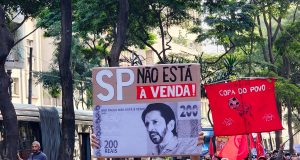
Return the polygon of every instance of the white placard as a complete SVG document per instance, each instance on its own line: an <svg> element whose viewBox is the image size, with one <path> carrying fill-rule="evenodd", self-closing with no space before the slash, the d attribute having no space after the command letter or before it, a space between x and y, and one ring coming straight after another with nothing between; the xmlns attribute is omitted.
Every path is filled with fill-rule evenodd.
<svg viewBox="0 0 300 160"><path fill-rule="evenodd" d="M136 104L116 105L110 106L108 105L95 107L94 112L94 126L102 126L100 127L94 127L94 132L100 141L101 147L93 150L96 157L130 157L135 156L139 157L146 156L160 156L183 155L199 155L201 152L201 147L197 145L197 137L200 130L201 130L200 119L199 101L192 101L188 102L177 102L163 103L141 104Z"/></svg>

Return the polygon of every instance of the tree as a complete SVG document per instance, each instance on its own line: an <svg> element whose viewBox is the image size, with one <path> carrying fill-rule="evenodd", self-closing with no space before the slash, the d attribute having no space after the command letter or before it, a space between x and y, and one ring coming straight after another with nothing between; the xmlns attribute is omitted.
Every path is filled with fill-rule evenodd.
<svg viewBox="0 0 300 160"><path fill-rule="evenodd" d="M74 146L75 140L75 117L73 99L73 83L72 85L73 80L70 65L71 46L72 42L72 7L71 9L72 1L70 0L60 0L61 14L61 40L59 50L59 68L61 80L62 92L62 134L60 148L60 159L71 160L73 159Z"/></svg>
<svg viewBox="0 0 300 160"><path fill-rule="evenodd" d="M0 150L2 150L1 157L3 157L3 159L14 159L17 153L18 141L18 137L17 118L15 110L10 98L10 93L8 93L8 88L11 84L10 79L6 73L5 70L4 66L6 61L6 57L10 54L9 53L13 46L14 42L14 40L5 22L6 22L5 13L1 4L0 6L0 40L1 38L0 45L0 99L0 105L1 113L3 117L4 127L6 131L5 136L4 143L4 147Z"/></svg>
<svg viewBox="0 0 300 160"><path fill-rule="evenodd" d="M1 148L0 159L15 159L17 154L18 146L18 129L16 111L15 113L14 107L11 101L10 94L8 89L11 84L11 80L5 71L5 66L6 59L9 54L11 50L15 45L23 40L26 36L16 40L13 37L13 33L19 29L22 25L28 18L36 16L44 6L49 5L49 1L45 0L39 1L21 1L13 0L9 1L1 0L0 3L0 108L3 119L4 127L5 131L3 147ZM14 23L13 20L19 14L25 16L21 23ZM32 34L35 30L31 32Z"/></svg>
<svg viewBox="0 0 300 160"><path fill-rule="evenodd" d="M50 70L51 71L41 72L36 72L34 73L34 77L37 78L37 82L43 84L43 88L44 88L48 89L48 93L52 96L51 97L56 99L56 107L57 105L57 98L60 96L61 92L60 80L59 75L59 71L54 68L53 69L53 65Z"/></svg>
<svg viewBox="0 0 300 160"><path fill-rule="evenodd" d="M166 52L172 49L170 44L173 39L169 32L170 27L177 25L180 25L186 22L187 23L195 17L190 16L190 12L194 10L199 4L200 6L200 1L186 0L185 1L179 0L159 0L151 1L145 0L147 1L131 1L132 3L130 11L130 19L129 17L130 24L134 24L129 28L130 36L141 44L145 45L153 51L158 58L161 64L166 63L170 63ZM151 37L151 32L155 32L156 30L160 38L160 44L161 50L159 50L152 45L149 40ZM126 42L129 44L131 39Z"/></svg>
<svg viewBox="0 0 300 160"><path fill-rule="evenodd" d="M279 97L282 103L287 109L287 116L288 132L290 139L289 148L290 146L290 152L293 152L293 147L294 143L293 138L293 130L292 123L293 111L296 110L297 112L300 102L300 98L294 95L299 95L300 91L300 86L298 85L300 81L297 77L300 73L299 69L300 65L299 59L300 59L299 53L300 47L300 42L299 40L300 36L299 32L300 22L298 19L296 22L293 21L288 24L282 32L274 43L275 44L275 48L278 53L282 58L280 64L282 69L279 73L284 79L280 82L282 83L281 87L279 91Z"/></svg>
<svg viewBox="0 0 300 160"><path fill-rule="evenodd" d="M291 14L291 6L297 6L299 2L297 1L271 1L267 0L259 1L261 0L249 1L234 1L224 0L216 2L216 1L209 0L204 2L202 8L198 12L208 15L204 17L204 22L209 25L209 28L205 28L197 27L192 30L196 33L200 33L197 40L201 42L208 39L213 40L224 47L226 52L220 56L219 61L226 54L235 54L240 52L245 54L240 64L242 67L239 71L238 75L245 76L254 76L271 75L276 77L283 76L280 69L282 65L288 67L288 59L281 56L282 60L275 58L280 56L278 54L274 48L275 41L284 29L282 22L286 21L288 15L293 15L291 19L296 19L296 12L298 7L294 7L295 11ZM281 131L276 131L276 145L278 149L281 143ZM277 107L281 118L282 116L282 100L277 99L278 104ZM244 68L248 68L247 72Z"/></svg>
<svg viewBox="0 0 300 160"><path fill-rule="evenodd" d="M129 18L127 22L121 20L119 9L123 10L120 6L120 0L118 5L116 5L115 1L98 1L90 0L88 4L83 0L77 0L75 6L78 7L75 11L74 26L74 32L78 34L90 48L94 48L93 44L103 39L106 43L110 44L114 43L117 44L118 30L118 24L123 23L128 25L123 25L129 31L123 32L126 34L118 37L125 37L124 43L119 51L126 50L134 54L134 52L128 48L132 46L139 48L143 48L148 47L154 51L158 57L161 63L167 63L166 51L170 50L169 44L172 39L167 30L173 25L181 24L192 17L188 13L189 9L192 9L192 4L199 4L199 2L191 1L174 0L170 1L159 0L153 1L148 1L128 0L129 6L128 13L124 12L123 17L127 14ZM153 34L158 28L158 34L161 38L161 42L162 51L157 51L153 46ZM113 44L110 54L106 56L109 64L112 59L117 59L120 57L119 53L114 55L115 51ZM125 1L121 3L126 7Z"/></svg>
<svg viewBox="0 0 300 160"><path fill-rule="evenodd" d="M288 12L293 4L296 3L300 3L296 1L279 1L281 0L272 1L266 0L268 1L254 1L255 5L257 5L260 13L256 17L257 22L256 22L260 37L267 40L263 43L261 43L261 49L264 56L265 62L271 64L267 67L273 72L288 79L288 75L281 74L280 68L277 63L281 61L275 58L277 54L274 49L274 44L280 33L283 29L282 23L285 17L287 19ZM276 131L276 148L278 148L282 142L281 136L283 132L279 131ZM282 105L277 105L277 107L280 117L282 117ZM289 63L283 54L283 63L289 65ZM283 103L277 98L277 104L281 104ZM264 35L263 24L266 29L266 33ZM291 110L290 106L287 107ZM261 16L262 18L264 20L261 20ZM288 68L284 68L289 70L288 66ZM297 11L297 6L296 9Z"/></svg>
<svg viewBox="0 0 300 160"><path fill-rule="evenodd" d="M129 5L128 0L119 0L119 10L117 23L116 32L116 36L113 44L110 53L108 60L109 66L113 67L114 66L119 66L119 60L122 49L123 49L126 38L128 25Z"/></svg>
<svg viewBox="0 0 300 160"><path fill-rule="evenodd" d="M83 110L85 105L89 110L92 106L92 80L91 82L92 76L92 68L100 66L100 62L105 58L101 54L108 54L108 50L107 50L106 46L102 46L102 44L96 45L96 51L83 47L80 41L77 36L73 36L72 42L71 57L71 69L73 76L73 87L74 89L73 98L75 102L75 106L77 110L80 102ZM35 72L34 76L38 79L38 83L42 83L44 88L48 89L49 92L52 97L59 96L57 93L60 94L61 92L60 77L58 67L58 51L55 51L53 61L51 65L50 71L42 72ZM76 96L75 92L79 93L79 96ZM86 98L83 98L84 93L86 96ZM100 54L93 53L95 52Z"/></svg>

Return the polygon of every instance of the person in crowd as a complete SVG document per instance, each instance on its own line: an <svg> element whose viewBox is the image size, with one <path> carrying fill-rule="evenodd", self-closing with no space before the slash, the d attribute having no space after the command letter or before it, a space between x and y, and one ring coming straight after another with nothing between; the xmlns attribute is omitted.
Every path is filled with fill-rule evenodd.
<svg viewBox="0 0 300 160"><path fill-rule="evenodd" d="M40 150L41 148L40 143L38 141L34 141L32 144L32 152L28 158L27 160L47 160L47 158L46 154L45 154ZM18 153L18 160L23 160L20 156Z"/></svg>
<svg viewBox="0 0 300 160"><path fill-rule="evenodd" d="M268 159L264 156L260 156L259 158L258 156L258 160L266 160Z"/></svg>
<svg viewBox="0 0 300 160"><path fill-rule="evenodd" d="M293 155L292 153L291 160L300 160L300 158L295 152Z"/></svg>
<svg viewBox="0 0 300 160"><path fill-rule="evenodd" d="M278 156L279 151L277 150L273 150L272 154L271 152L270 160L276 160L276 159Z"/></svg>
<svg viewBox="0 0 300 160"><path fill-rule="evenodd" d="M265 156L268 160L269 159L271 158L271 153L266 153Z"/></svg>
<svg viewBox="0 0 300 160"><path fill-rule="evenodd" d="M281 143L279 150L277 150L273 151L273 154L271 158L269 159L272 160L283 160L284 158L284 144L285 146L284 142L282 145Z"/></svg>
<svg viewBox="0 0 300 160"><path fill-rule="evenodd" d="M287 160L291 160L291 154L289 153L285 153L284 155L284 159Z"/></svg>

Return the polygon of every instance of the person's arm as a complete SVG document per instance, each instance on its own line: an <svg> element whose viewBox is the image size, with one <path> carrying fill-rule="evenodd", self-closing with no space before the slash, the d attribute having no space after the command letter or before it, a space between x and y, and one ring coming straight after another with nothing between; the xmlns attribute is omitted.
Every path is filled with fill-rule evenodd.
<svg viewBox="0 0 300 160"><path fill-rule="evenodd" d="M91 145L93 149L95 148L99 148L100 146L99 140L97 138L95 134L91 134L90 138L91 142L90 140L91 144Z"/></svg>
<svg viewBox="0 0 300 160"><path fill-rule="evenodd" d="M20 156L18 152L17 155L18 160L23 160Z"/></svg>
<svg viewBox="0 0 300 160"><path fill-rule="evenodd" d="M205 136L204 137L204 132L200 132L198 135L197 143L198 147L199 145L203 145L204 144L204 140ZM200 156L196 155L198 156L190 156L190 159L193 160L199 160L200 158Z"/></svg>
<svg viewBox="0 0 300 160"><path fill-rule="evenodd" d="M99 140L97 138L95 134L91 134L90 139L91 145L93 149L95 148L99 148L100 146ZM105 158L96 158L96 160L105 160Z"/></svg>
<svg viewBox="0 0 300 160"><path fill-rule="evenodd" d="M282 160L283 159L283 155L284 147L285 144L281 144L279 150L278 154L276 158L276 160Z"/></svg>

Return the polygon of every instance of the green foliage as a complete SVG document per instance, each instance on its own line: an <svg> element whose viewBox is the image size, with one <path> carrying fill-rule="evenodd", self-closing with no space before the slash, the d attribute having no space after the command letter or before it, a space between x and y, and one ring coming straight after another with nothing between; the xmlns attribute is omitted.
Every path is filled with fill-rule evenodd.
<svg viewBox="0 0 300 160"><path fill-rule="evenodd" d="M299 60L298 62L296 61L300 59L300 36L300 20L299 20L294 23L291 23L286 26L285 29L278 38L275 42L275 47L279 54L281 55L285 54L292 60L299 64Z"/></svg>
<svg viewBox="0 0 300 160"><path fill-rule="evenodd" d="M48 89L49 93L53 98L57 98L60 94L61 93L60 80L59 71L53 68L49 70L51 71L43 72L34 72L34 77L37 78L37 83L42 83L43 87Z"/></svg>
<svg viewBox="0 0 300 160"><path fill-rule="evenodd" d="M13 15L13 13L19 13L19 11L22 15L27 16L35 17L36 16L40 13L41 9L48 5L51 5L52 0L14 0L0 0L0 5L2 5L7 15Z"/></svg>
<svg viewBox="0 0 300 160"><path fill-rule="evenodd" d="M202 42L207 39L213 39L217 40L217 43L222 45L226 47L230 47L233 43L238 46L242 46L249 43L249 36L252 30L255 25L253 17L256 11L256 9L254 5L247 3L247 1L234 1L228 0L214 1L210 0L205 2L200 12L207 15L203 21L210 27L207 29L199 29L199 26L191 30L199 35L197 39L198 42Z"/></svg>
<svg viewBox="0 0 300 160"><path fill-rule="evenodd" d="M291 74L289 75L291 79L291 82L300 86L300 60L299 62L300 56L300 40L299 42L300 36L300 20L297 21L293 23L294 22L292 22L285 27L285 29L278 38L275 42L275 48L279 55L287 57L290 63ZM278 64L282 65L282 62Z"/></svg>
<svg viewBox="0 0 300 160"><path fill-rule="evenodd" d="M168 53L168 58L170 63L192 63L194 61L191 57L190 55L184 54L178 54L170 53L169 55Z"/></svg>
<svg viewBox="0 0 300 160"><path fill-rule="evenodd" d="M169 38L167 31L168 27L181 24L187 21L192 19L188 11L194 8L195 4L199 4L201 3L190 0L182 1L184 0L157 0L153 1L145 0L147 1L134 0L130 0L130 9L129 22L128 39L126 44L130 46L133 45L142 48L146 41L148 43L151 38L151 32L158 28L161 24L165 32L161 33L159 30L160 37L163 34Z"/></svg>
<svg viewBox="0 0 300 160"><path fill-rule="evenodd" d="M300 130L300 122L299 124L300 121L299 116L298 118L296 113L292 113L292 117L291 117L293 125L294 130L296 131ZM284 117L284 119L286 122L288 118L288 114L284 114L283 119Z"/></svg>
<svg viewBox="0 0 300 160"><path fill-rule="evenodd" d="M300 105L300 97L298 95L300 94L300 90L299 86L295 85L296 84L290 83L292 82L283 78L279 79L278 79L276 83L276 93L279 99L280 99L285 103L286 103L285 100L289 99L291 102L294 109Z"/></svg>
<svg viewBox="0 0 300 160"><path fill-rule="evenodd" d="M58 39L59 39L61 30L61 24L60 20L61 18L61 14L57 3L54 8L54 6L51 7L47 7L43 9L37 18L37 26L39 26L43 28L47 28L47 30L45 30L44 36L47 37L55 37Z"/></svg>
<svg viewBox="0 0 300 160"><path fill-rule="evenodd" d="M80 94L84 94L88 97L86 99L82 99L79 94L79 97L74 97L76 101L83 101L89 109L92 105L92 81L91 83L92 71L91 73L92 68L100 66L100 62L102 59L100 55L96 55L103 51L103 52L107 53L108 51L101 47L104 46L96 46L97 51L93 51L90 49L84 48L80 43L79 38L78 40L75 36L72 43L71 56L71 68L73 75L73 85L75 90ZM56 98L60 95L61 91L60 78L59 71L57 66L58 62L57 58L58 54L55 54L55 58L53 59L53 63L50 71L46 72L37 72L33 75L38 79L38 83L42 83L44 88L48 89L49 94L54 98ZM58 48L56 53L58 53L59 48Z"/></svg>
<svg viewBox="0 0 300 160"><path fill-rule="evenodd" d="M112 37L112 35L116 24L118 9L118 1L114 0L102 0L104 1L91 0L85 1L87 0L76 0L74 4L73 11L74 9L74 32L78 34L80 35L78 36L85 38L89 36L89 34L94 34L99 35L103 34L107 35L106 40L110 42L112 42L113 35Z"/></svg>
<svg viewBox="0 0 300 160"><path fill-rule="evenodd" d="M237 70L238 65L240 62L240 61L237 56L238 55L229 54L222 58L222 60L218 62L213 64L214 65L209 64L203 65L204 67L201 71L205 74L207 74L207 76L204 80L208 83L211 83L224 80L228 80L233 77L235 77L238 75ZM202 63L205 64L206 62L207 61L211 61L212 59L216 60L218 58L216 57L212 58L204 59L206 60Z"/></svg>
<svg viewBox="0 0 300 160"><path fill-rule="evenodd" d="M181 31L179 31L179 36L177 37L172 38L174 39L174 43L184 45L182 46L187 46L188 44L188 40L189 39L185 38L186 37L182 35Z"/></svg>

